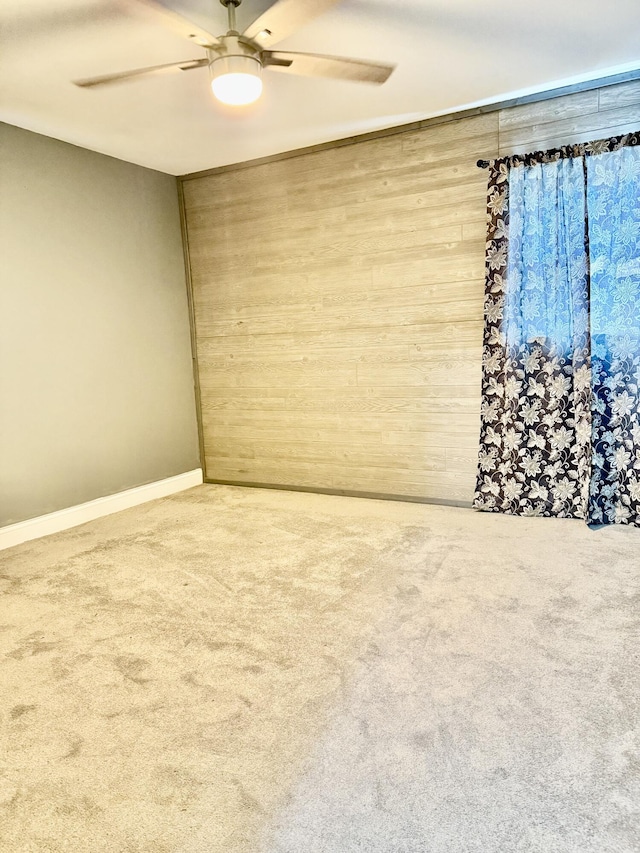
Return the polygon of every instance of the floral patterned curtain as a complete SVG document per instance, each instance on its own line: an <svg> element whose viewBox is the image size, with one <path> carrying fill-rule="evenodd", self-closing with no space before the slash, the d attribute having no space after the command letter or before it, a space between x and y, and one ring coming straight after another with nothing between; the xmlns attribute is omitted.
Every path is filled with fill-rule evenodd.
<svg viewBox="0 0 640 853"><path fill-rule="evenodd" d="M587 191L589 248L591 260L591 350L593 405L593 449L589 512L589 521L594 524L618 522L640 524L640 159L640 147L625 147L590 157L587 162Z"/></svg>
<svg viewBox="0 0 640 853"><path fill-rule="evenodd" d="M630 136L490 162L481 432L478 477L474 505L477 509L515 514L585 518L591 524L614 522L640 523L640 423L638 413L640 374L640 167L639 135Z"/></svg>

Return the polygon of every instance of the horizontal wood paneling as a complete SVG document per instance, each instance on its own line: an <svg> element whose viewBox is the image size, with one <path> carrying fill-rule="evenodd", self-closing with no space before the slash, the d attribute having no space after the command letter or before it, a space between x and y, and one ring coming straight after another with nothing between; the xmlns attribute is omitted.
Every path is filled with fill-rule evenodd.
<svg viewBox="0 0 640 853"><path fill-rule="evenodd" d="M499 111L499 127L502 143L502 138L505 133L520 128L528 128L535 125L553 124L558 121L565 121L573 119L581 119L598 112L599 106L599 90L592 90L560 97L549 101L539 101Z"/></svg>
<svg viewBox="0 0 640 853"><path fill-rule="evenodd" d="M445 491L451 501L467 502L469 493L468 472L445 470L425 473L417 470L413 473L401 471L393 467L385 468L364 468L359 465L350 466L343 463L334 463L326 460L320 463L263 459L241 460L222 460L206 456L205 463L214 473L212 479L242 483L262 484L338 490L380 494L380 483L393 482L395 491L387 494L439 501ZM318 485L319 471L322 471L322 484Z"/></svg>
<svg viewBox="0 0 640 853"><path fill-rule="evenodd" d="M630 132L640 128L640 88L637 80L605 89L575 94L558 99L500 111L500 155L522 153L570 144L582 143Z"/></svg>
<svg viewBox="0 0 640 853"><path fill-rule="evenodd" d="M608 87L599 90L599 109L606 111L615 108L640 105L640 80L636 80L631 82Z"/></svg>
<svg viewBox="0 0 640 853"><path fill-rule="evenodd" d="M207 477L218 480L364 492L463 502L472 500L479 426L486 189L486 173L476 168L476 159L593 139L640 127L640 80L440 124L183 181L183 188L194 306Z"/></svg>

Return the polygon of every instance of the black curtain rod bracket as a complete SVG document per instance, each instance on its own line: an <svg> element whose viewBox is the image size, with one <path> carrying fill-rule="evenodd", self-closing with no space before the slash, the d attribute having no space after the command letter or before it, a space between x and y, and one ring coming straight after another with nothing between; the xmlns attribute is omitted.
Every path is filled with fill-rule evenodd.
<svg viewBox="0 0 640 853"><path fill-rule="evenodd" d="M489 167L490 165L490 161L488 160L479 159L477 162L477 167L480 168L485 169Z"/></svg>

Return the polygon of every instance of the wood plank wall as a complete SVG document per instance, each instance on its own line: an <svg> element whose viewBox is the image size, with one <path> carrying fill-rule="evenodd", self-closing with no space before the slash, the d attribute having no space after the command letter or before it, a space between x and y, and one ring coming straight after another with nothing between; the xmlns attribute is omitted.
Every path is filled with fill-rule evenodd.
<svg viewBox="0 0 640 853"><path fill-rule="evenodd" d="M640 128L640 80L375 138L246 167L183 179L184 209L193 294L196 350L199 373L206 479L313 488L466 503L472 499L478 438L487 172L476 168L476 159L599 138Z"/></svg>

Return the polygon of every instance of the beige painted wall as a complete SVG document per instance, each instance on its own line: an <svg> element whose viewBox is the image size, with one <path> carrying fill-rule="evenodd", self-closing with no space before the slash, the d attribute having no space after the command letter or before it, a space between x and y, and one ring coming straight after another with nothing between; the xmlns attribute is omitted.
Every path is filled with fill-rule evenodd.
<svg viewBox="0 0 640 853"><path fill-rule="evenodd" d="M0 524L16 522L199 467L187 304L176 183L175 179L10 126L0 124Z"/></svg>
<svg viewBox="0 0 640 853"><path fill-rule="evenodd" d="M430 126L183 181L194 304L207 477L212 479L355 491L459 502L471 501L475 479L480 403L480 380L487 173L476 168L476 159L613 135L640 128L640 82L633 82Z"/></svg>

